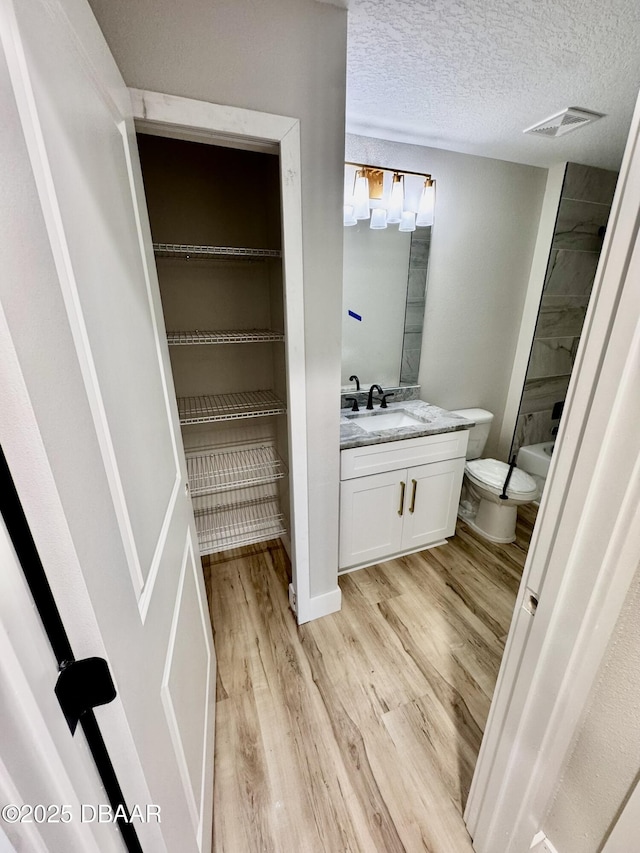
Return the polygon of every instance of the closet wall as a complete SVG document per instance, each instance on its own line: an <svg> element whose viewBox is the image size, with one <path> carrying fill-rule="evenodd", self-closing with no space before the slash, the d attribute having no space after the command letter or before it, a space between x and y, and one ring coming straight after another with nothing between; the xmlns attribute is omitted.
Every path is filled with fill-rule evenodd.
<svg viewBox="0 0 640 853"><path fill-rule="evenodd" d="M286 535L290 528L286 404L287 396L285 355L278 156L141 134L138 141L173 373L201 554Z"/></svg>

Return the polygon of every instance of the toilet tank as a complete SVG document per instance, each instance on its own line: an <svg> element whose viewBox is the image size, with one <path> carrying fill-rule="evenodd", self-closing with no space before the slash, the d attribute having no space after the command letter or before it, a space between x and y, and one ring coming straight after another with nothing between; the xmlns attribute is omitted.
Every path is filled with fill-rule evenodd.
<svg viewBox="0 0 640 853"><path fill-rule="evenodd" d="M453 410L453 413L470 420L474 421L476 425L470 429L468 447L466 457L468 459L476 459L481 457L485 447L489 434L493 418L493 414L486 410L478 408Z"/></svg>

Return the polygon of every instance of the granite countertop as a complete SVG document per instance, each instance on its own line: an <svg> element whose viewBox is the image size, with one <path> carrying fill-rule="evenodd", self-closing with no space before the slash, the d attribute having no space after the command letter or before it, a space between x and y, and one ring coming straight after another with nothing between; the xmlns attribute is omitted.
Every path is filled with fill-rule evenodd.
<svg viewBox="0 0 640 853"><path fill-rule="evenodd" d="M373 432L367 431L358 426L357 418L351 419L346 416L352 413L347 409L341 409L340 428L340 450L448 432L470 429L476 423L434 405L418 400L409 400L395 403L388 403L387 409L380 409L379 405L371 412L361 409L359 414L364 417L371 418L396 411L403 411L425 422L419 425L384 429Z"/></svg>

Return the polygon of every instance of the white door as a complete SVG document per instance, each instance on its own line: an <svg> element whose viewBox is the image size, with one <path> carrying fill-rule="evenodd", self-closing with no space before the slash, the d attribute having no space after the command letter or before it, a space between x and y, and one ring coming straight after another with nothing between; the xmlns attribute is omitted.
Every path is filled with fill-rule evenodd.
<svg viewBox="0 0 640 853"><path fill-rule="evenodd" d="M81 570L80 582L70 570L49 576L71 636L95 624L118 689L118 702L98 710L124 793L144 790L162 810L161 840L169 851L209 850L211 833L215 658L190 501L148 225L128 92L85 0L0 0L0 32L11 85L2 90L19 117L23 138L9 137L6 181L10 186L21 143L31 170L23 193L15 191L10 226L21 246L8 247L9 267L4 267L0 298L64 517L58 537L66 537ZM1 439L19 491L30 489L29 450L9 421L9 407L0 414ZM46 570L52 543L38 540L41 519L30 517ZM57 278L45 288L42 257L46 245ZM124 749L124 738L112 738L116 716L136 750ZM41 221L41 240L24 239ZM86 609L69 607L74 595L86 602ZM101 651L73 648L77 657ZM37 208L27 204L31 183Z"/></svg>
<svg viewBox="0 0 640 853"><path fill-rule="evenodd" d="M402 550L416 549L422 546L436 542L454 534L457 510L465 462L464 458L433 463L410 468L407 473L407 503L402 540Z"/></svg>
<svg viewBox="0 0 640 853"><path fill-rule="evenodd" d="M340 498L340 568L345 568L385 558L400 551L406 488L406 469L347 480L341 483Z"/></svg>
<svg viewBox="0 0 640 853"><path fill-rule="evenodd" d="M101 801L103 797L96 769L80 729L73 739L55 698L56 659L34 606L32 598L4 522L0 515L0 684L2 688L0 739L0 801L4 809L0 821L0 850L28 850L37 853L60 850L70 853L121 853L123 846L117 830L109 823L81 823L82 805ZM2 829L14 846L7 849ZM48 807L35 809L36 803Z"/></svg>

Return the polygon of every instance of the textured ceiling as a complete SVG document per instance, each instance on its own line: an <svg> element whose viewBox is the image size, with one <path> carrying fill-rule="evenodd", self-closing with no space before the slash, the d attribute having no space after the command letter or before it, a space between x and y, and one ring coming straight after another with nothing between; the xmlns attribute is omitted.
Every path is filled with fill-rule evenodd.
<svg viewBox="0 0 640 853"><path fill-rule="evenodd" d="M431 146L545 167L564 160L615 169L619 167L640 83L640 0L397 0L349 0L349 20L347 99L347 131L354 133ZM523 129L570 106L576 106L608 114L607 118L556 139L526 136Z"/></svg>

